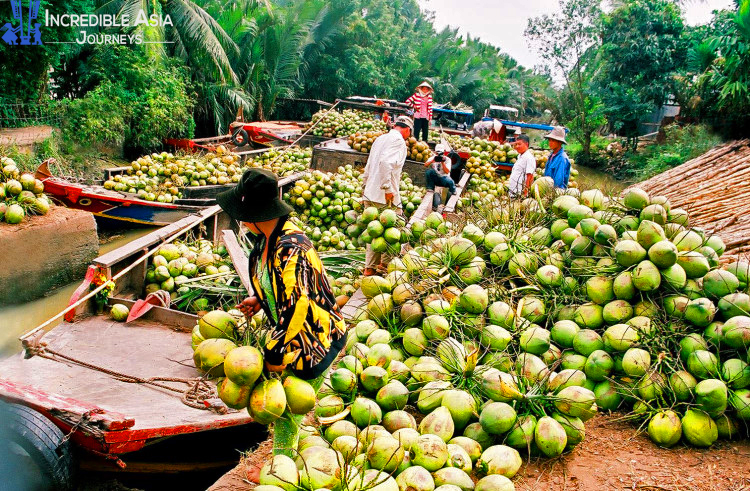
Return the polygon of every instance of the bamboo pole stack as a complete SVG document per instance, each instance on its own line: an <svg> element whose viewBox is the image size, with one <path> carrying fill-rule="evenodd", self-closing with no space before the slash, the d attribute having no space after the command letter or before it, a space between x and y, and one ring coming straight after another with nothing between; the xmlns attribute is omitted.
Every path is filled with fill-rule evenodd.
<svg viewBox="0 0 750 491"><path fill-rule="evenodd" d="M750 139L745 139L718 146L702 155L679 166L644 181L637 185L652 196L661 195L668 197L672 208L683 208L689 212L691 225L701 227L709 234L717 234L723 239L727 247L726 259L750 253Z"/></svg>

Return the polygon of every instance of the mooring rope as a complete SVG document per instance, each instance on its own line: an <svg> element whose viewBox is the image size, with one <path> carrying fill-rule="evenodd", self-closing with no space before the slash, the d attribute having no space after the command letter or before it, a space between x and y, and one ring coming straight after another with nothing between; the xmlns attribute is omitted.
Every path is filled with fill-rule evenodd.
<svg viewBox="0 0 750 491"><path fill-rule="evenodd" d="M27 347L30 354L58 362L62 359L82 367L106 374L122 382L149 385L181 394L181 403L196 409L209 410L222 414L228 413L228 409L225 405L217 403L218 395L214 386L207 381L205 377L188 378L174 377L158 377L144 378L123 373L80 360L56 351L39 342L35 342ZM185 390L176 388L161 382L171 382L184 384L189 386Z"/></svg>

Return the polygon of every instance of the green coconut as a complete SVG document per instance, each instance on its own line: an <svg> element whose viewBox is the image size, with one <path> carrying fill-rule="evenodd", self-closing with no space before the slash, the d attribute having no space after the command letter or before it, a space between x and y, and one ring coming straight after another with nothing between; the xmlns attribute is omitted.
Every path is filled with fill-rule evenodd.
<svg viewBox="0 0 750 491"><path fill-rule="evenodd" d="M729 399L731 406L736 412L736 416L746 422L750 420L750 390L746 389L740 389L731 392Z"/></svg>
<svg viewBox="0 0 750 491"><path fill-rule="evenodd" d="M573 320L582 328L598 328L604 325L603 313L603 309L601 306L594 303L586 303L581 305L576 309Z"/></svg>
<svg viewBox="0 0 750 491"><path fill-rule="evenodd" d="M664 207L659 204L650 204L641 210L640 217L641 221L652 221L658 224L663 225L667 223L668 215L667 211Z"/></svg>
<svg viewBox="0 0 750 491"><path fill-rule="evenodd" d="M297 467L293 459L285 455L274 455L261 469L259 477L259 481L260 485L276 486L286 491L294 491L298 489L299 479L299 475Z"/></svg>
<svg viewBox="0 0 750 491"><path fill-rule="evenodd" d="M705 379L714 378L718 373L718 360L714 354L706 350L697 349L688 355L687 360L687 370L698 379Z"/></svg>
<svg viewBox="0 0 750 491"><path fill-rule="evenodd" d="M734 293L739 287L739 281L735 275L728 271L719 269L716 269L708 272L703 278L703 289L706 295L710 298L719 298Z"/></svg>
<svg viewBox="0 0 750 491"><path fill-rule="evenodd" d="M569 386L559 392L554 400L554 404L559 412L569 416L580 417L584 417L590 414L594 405L596 398L595 394L590 390L583 387L575 386Z"/></svg>
<svg viewBox="0 0 750 491"><path fill-rule="evenodd" d="M538 449L548 457L555 457L561 455L567 444L567 435L564 428L558 421L553 418L548 416L544 416L537 421L534 433L534 440Z"/></svg>
<svg viewBox="0 0 750 491"><path fill-rule="evenodd" d="M724 324L722 330L722 337L725 344L737 350L743 349L747 350L750 346L750 317L745 315L740 315L728 319Z"/></svg>
<svg viewBox="0 0 750 491"><path fill-rule="evenodd" d="M694 389L697 407L710 415L710 416L715 417L722 413L727 408L728 396L728 390L726 385L721 381L717 379L707 379L699 382Z"/></svg>
<svg viewBox="0 0 750 491"><path fill-rule="evenodd" d="M695 251L687 251L678 253L677 264L683 268L686 274L687 278L695 279L696 278L701 278L707 274L710 269L709 263L705 256L699 252Z"/></svg>
<svg viewBox="0 0 750 491"><path fill-rule="evenodd" d="M401 382L397 380L390 380L387 384L380 388L377 393L375 399L379 406L386 411L399 410L404 408L408 402L409 392L408 388Z"/></svg>
<svg viewBox="0 0 750 491"><path fill-rule="evenodd" d="M344 401L339 395L327 395L320 399L315 407L315 415L320 418L323 417L329 417L338 414L344 410Z"/></svg>
<svg viewBox="0 0 750 491"><path fill-rule="evenodd" d="M358 427L363 428L372 424L379 424L382 420L382 411L379 405L373 400L363 397L357 397L350 407L350 413L353 420Z"/></svg>
<svg viewBox="0 0 750 491"><path fill-rule="evenodd" d="M594 386L593 391L596 397L596 404L599 409L613 411L617 409L622 402L623 398L619 389L615 387L613 383L609 380L604 380L599 382Z"/></svg>
<svg viewBox="0 0 750 491"><path fill-rule="evenodd" d="M267 425L273 422L283 414L287 406L287 399L282 382L278 379L269 379L261 382L254 388L249 400L248 410L254 421L261 424Z"/></svg>
<svg viewBox="0 0 750 491"><path fill-rule="evenodd" d="M494 445L484 450L480 458L476 464L476 468L479 473L489 475L501 475L510 479L516 475L522 464L522 460L518 451L505 445Z"/></svg>
<svg viewBox="0 0 750 491"><path fill-rule="evenodd" d="M516 412L513 407L503 402L492 402L483 407L479 417L479 422L483 430L490 434L501 435L510 430L516 422L517 416Z"/></svg>
<svg viewBox="0 0 750 491"><path fill-rule="evenodd" d="M596 350L588 356L584 368L584 372L587 379L596 382L604 380L611 374L614 367L614 362L611 356L606 352L602 350Z"/></svg>
<svg viewBox="0 0 750 491"><path fill-rule="evenodd" d="M682 436L682 423L676 412L670 410L661 411L652 417L648 426L648 433L651 440L659 446L669 448L676 444Z"/></svg>
<svg viewBox="0 0 750 491"><path fill-rule="evenodd" d="M612 351L619 351L624 352L630 348L639 341L640 337L638 330L633 326L626 324L616 324L607 328L607 329L602 337L605 349Z"/></svg>
<svg viewBox="0 0 750 491"><path fill-rule="evenodd" d="M612 285L613 291L617 299L626 300L630 300L634 298L637 291L632 280L632 275L630 271L626 271L617 275L614 280Z"/></svg>
<svg viewBox="0 0 750 491"><path fill-rule="evenodd" d="M651 366L651 356L649 352L640 348L630 348L624 353L622 361L622 370L628 375L632 377L639 377L645 375Z"/></svg>
<svg viewBox="0 0 750 491"><path fill-rule="evenodd" d="M633 240L621 240L616 244L614 249L615 257L620 266L627 267L637 264L646 258L648 252L639 243Z"/></svg>
<svg viewBox="0 0 750 491"><path fill-rule="evenodd" d="M573 339L580 329L580 327L574 322L570 320L562 320L555 322L550 332L550 336L553 341L564 348L573 348Z"/></svg>
<svg viewBox="0 0 750 491"><path fill-rule="evenodd" d="M602 350L604 347L604 343L602 337L595 331L591 329L582 329L574 336L573 345L575 351L584 356L588 356L596 350Z"/></svg>
<svg viewBox="0 0 750 491"><path fill-rule="evenodd" d="M666 236L661 224L641 217L641 221L637 231L637 241L644 249L648 250L653 246L658 243L666 240Z"/></svg>
<svg viewBox="0 0 750 491"><path fill-rule="evenodd" d="M443 467L450 456L445 441L437 435L429 434L423 434L418 439L416 443L412 448L413 452L411 456L412 464L416 466L420 466L431 472L434 472Z"/></svg>
<svg viewBox="0 0 750 491"><path fill-rule="evenodd" d="M434 491L435 487L435 483L431 474L424 467L418 466L411 466L396 476L396 481L399 490L426 491Z"/></svg>
<svg viewBox="0 0 750 491"><path fill-rule="evenodd" d="M610 324L624 323L633 316L633 309L629 302L625 300L613 300L604 305L602 314L605 323Z"/></svg>
<svg viewBox="0 0 750 491"><path fill-rule="evenodd" d="M692 374L684 370L680 370L671 374L669 378L669 384L677 400L681 402L687 402L693 398L693 391L698 382Z"/></svg>
<svg viewBox="0 0 750 491"><path fill-rule="evenodd" d="M585 434L585 427L583 421L579 418L565 415L558 413L553 413L552 418L556 420L562 426L565 431L567 439L567 449L571 448L583 441Z"/></svg>
<svg viewBox="0 0 750 491"><path fill-rule="evenodd" d="M685 320L696 326L705 327L709 325L713 320L716 312L716 308L712 301L707 298L699 298L694 300L690 300L685 308L684 315Z"/></svg>
<svg viewBox="0 0 750 491"><path fill-rule="evenodd" d="M719 301L717 306L723 319L727 320L736 316L746 316L750 314L750 295L737 292L739 293L733 293L723 296Z"/></svg>
<svg viewBox="0 0 750 491"><path fill-rule="evenodd" d="M489 302L487 290L478 285L469 285L463 290L459 296L459 305L466 311L473 314L478 314L482 313L487 309Z"/></svg>
<svg viewBox="0 0 750 491"><path fill-rule="evenodd" d="M237 326L237 322L236 318L227 312L220 310L215 310L205 314L199 319L198 324L200 328L201 335L206 339L213 338L219 338L234 339Z"/></svg>
<svg viewBox="0 0 750 491"><path fill-rule="evenodd" d="M628 208L636 210L641 210L645 208L649 203L649 196L646 192L639 188L634 187L627 190L623 193L623 205Z"/></svg>
<svg viewBox="0 0 750 491"><path fill-rule="evenodd" d="M681 422L682 432L686 440L691 444L698 447L710 447L718 438L718 429L715 423L707 413L696 409L688 409L683 417Z"/></svg>
<svg viewBox="0 0 750 491"><path fill-rule="evenodd" d="M742 360L738 358L733 358L725 361L722 365L721 373L722 377L731 388L736 389L742 389L750 386L750 366Z"/></svg>
<svg viewBox="0 0 750 491"><path fill-rule="evenodd" d="M663 282L674 290L680 290L684 289L687 283L687 276L684 269L678 264L674 264L660 271Z"/></svg>
<svg viewBox="0 0 750 491"><path fill-rule="evenodd" d="M664 298L663 303L664 309L667 315L674 318L683 318L685 310L687 306L690 301L687 297L679 295L670 295Z"/></svg>
<svg viewBox="0 0 750 491"><path fill-rule="evenodd" d="M505 476L497 475L488 475L478 481L475 486L474 491L515 491L515 487L512 481Z"/></svg>

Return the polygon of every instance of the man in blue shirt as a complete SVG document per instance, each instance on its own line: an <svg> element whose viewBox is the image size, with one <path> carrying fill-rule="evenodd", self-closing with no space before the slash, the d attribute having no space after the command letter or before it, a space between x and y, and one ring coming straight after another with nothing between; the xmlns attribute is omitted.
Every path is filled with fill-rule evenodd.
<svg viewBox="0 0 750 491"><path fill-rule="evenodd" d="M551 152L546 163L544 175L553 178L555 188L567 189L571 165L570 161L562 146L567 143L565 139L565 131L563 127L555 127L550 133L544 136L548 141Z"/></svg>

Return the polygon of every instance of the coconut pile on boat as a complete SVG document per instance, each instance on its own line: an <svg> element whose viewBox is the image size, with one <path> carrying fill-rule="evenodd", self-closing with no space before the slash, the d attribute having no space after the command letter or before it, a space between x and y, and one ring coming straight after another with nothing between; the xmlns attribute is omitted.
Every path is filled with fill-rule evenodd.
<svg viewBox="0 0 750 491"><path fill-rule="evenodd" d="M20 172L14 160L8 157L0 157L0 221L11 224L19 224L29 215L45 215L53 204L44 193L44 186L42 181L35 178L33 174Z"/></svg>
<svg viewBox="0 0 750 491"><path fill-rule="evenodd" d="M232 309L237 302L237 298L246 294L238 276L224 246L214 246L211 241L200 239L178 241L160 246L157 252L150 258L146 271L144 296L159 290L169 292L174 307L178 310L200 314L215 308Z"/></svg>
<svg viewBox="0 0 750 491"><path fill-rule="evenodd" d="M451 224L435 213L410 229L416 247L390 262L388 275L363 278L360 286L368 301L351 328L346 354L332 369L314 410L319 425L304 432L296 461L279 456L265 466L261 479L266 491L289 489L277 476L304 489L338 489L345 481L358 489L374 481L384 490L431 489L452 485L462 489L514 489L511 480L525 455L553 457L572 450L585 438L586 421L599 411L621 411L635 420L657 445L711 446L717 439L746 438L750 409L750 369L747 364L750 341L749 263L740 261L721 267L719 260L724 249L721 239L690 227L689 213L671 207L667 199L632 188L619 197L606 197L600 190L554 192L543 182L537 182L537 198L514 204L501 200L481 209L481 200L466 209L463 221ZM320 465L327 470L319 475L305 470Z"/></svg>
<svg viewBox="0 0 750 491"><path fill-rule="evenodd" d="M385 123L381 120L375 119L372 113L358 110L346 109L340 112L336 111L319 111L314 114L307 128L314 126L312 130L313 135L332 138L352 135L359 132L365 133L368 132L384 133L386 129Z"/></svg>
<svg viewBox="0 0 750 491"><path fill-rule="evenodd" d="M124 174L115 175L103 183L106 189L134 194L143 200L170 203L182 197L182 190L186 187L196 187L218 185L228 185L239 182L242 173L250 167L267 168L282 177L310 168L311 150L307 148L293 147L282 153L270 150L242 164L239 155L228 151L222 144L215 151L202 154L183 154L175 155L169 152L154 153L143 156L132 162Z"/></svg>

